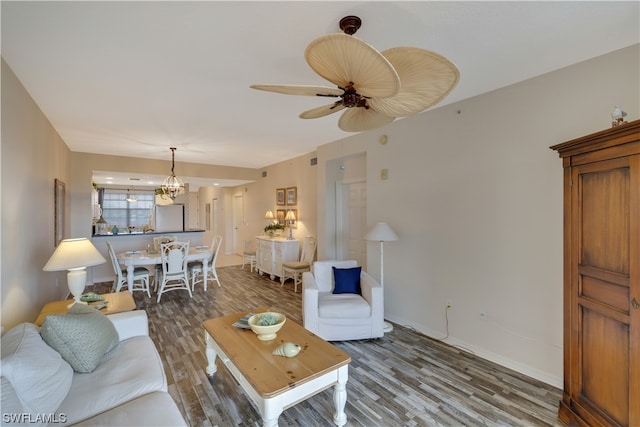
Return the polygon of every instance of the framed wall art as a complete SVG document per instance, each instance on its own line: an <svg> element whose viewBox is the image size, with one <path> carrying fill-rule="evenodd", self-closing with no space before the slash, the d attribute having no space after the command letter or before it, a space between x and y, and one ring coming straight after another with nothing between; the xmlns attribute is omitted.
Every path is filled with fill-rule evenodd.
<svg viewBox="0 0 640 427"><path fill-rule="evenodd" d="M64 239L65 211L65 183L56 178L54 188L54 246L58 246L59 242Z"/></svg>
<svg viewBox="0 0 640 427"><path fill-rule="evenodd" d="M276 217L278 224L285 226L286 226L285 222L286 210L284 209L279 209L277 210L276 211Z"/></svg>
<svg viewBox="0 0 640 427"><path fill-rule="evenodd" d="M297 204L297 187L289 187L287 188L286 189L286 205L288 206L292 206Z"/></svg>
<svg viewBox="0 0 640 427"><path fill-rule="evenodd" d="M286 205L285 192L286 191L285 188L279 188L277 189L276 190L276 204L280 206L282 206Z"/></svg>

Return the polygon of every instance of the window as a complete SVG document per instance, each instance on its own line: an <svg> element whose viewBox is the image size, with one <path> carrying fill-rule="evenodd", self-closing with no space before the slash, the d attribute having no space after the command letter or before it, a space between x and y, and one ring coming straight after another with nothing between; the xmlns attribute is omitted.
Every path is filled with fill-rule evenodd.
<svg viewBox="0 0 640 427"><path fill-rule="evenodd" d="M117 189L104 189L102 209L103 217L109 224L116 225L120 228L126 228L129 226L141 227L150 223L150 217L155 198L154 190L140 190L132 191L131 194L135 194L137 202L128 202L126 199L128 196L127 190Z"/></svg>

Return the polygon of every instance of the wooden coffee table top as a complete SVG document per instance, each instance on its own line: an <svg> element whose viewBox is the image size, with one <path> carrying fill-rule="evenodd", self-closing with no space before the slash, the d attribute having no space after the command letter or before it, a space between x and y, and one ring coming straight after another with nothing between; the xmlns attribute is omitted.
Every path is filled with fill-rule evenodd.
<svg viewBox="0 0 640 427"><path fill-rule="evenodd" d="M100 294L108 303L106 307L99 311L105 315L134 310L136 309L135 302L130 291L124 291L120 292ZM63 300L47 303L40 312L35 322L36 326L41 326L46 316L52 314L66 314L68 310L67 307L73 300L69 299L70 300Z"/></svg>
<svg viewBox="0 0 640 427"><path fill-rule="evenodd" d="M272 310L266 307L262 307L222 317L207 320L203 323L205 329L234 365L244 376L256 392L264 398L269 398L349 363L351 359L349 355L331 344L318 337L288 318L273 341L260 341L252 330L237 328L232 324L250 312L256 314ZM298 343L302 348L299 354L292 358L273 355L272 351L285 342Z"/></svg>

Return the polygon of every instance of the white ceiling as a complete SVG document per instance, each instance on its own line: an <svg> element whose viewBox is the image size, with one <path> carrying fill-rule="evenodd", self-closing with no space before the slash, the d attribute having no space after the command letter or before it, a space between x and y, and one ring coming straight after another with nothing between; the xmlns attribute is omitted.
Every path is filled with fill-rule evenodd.
<svg viewBox="0 0 640 427"><path fill-rule="evenodd" d="M171 160L170 146L177 146L176 161L259 168L315 150L317 146L352 135L337 129L338 114L314 120L298 119L299 112L328 103L324 98L290 96L249 89L253 83L329 84L308 67L303 57L306 46L317 37L338 31L338 20L353 13L364 21L356 36L381 50L397 46L414 46L436 51L456 63L462 76L457 87L439 106L465 99L640 42L638 1L618 2L516 2L452 1L440 2L326 1L316 2L222 1L62 2L1 2L3 57L72 151Z"/></svg>

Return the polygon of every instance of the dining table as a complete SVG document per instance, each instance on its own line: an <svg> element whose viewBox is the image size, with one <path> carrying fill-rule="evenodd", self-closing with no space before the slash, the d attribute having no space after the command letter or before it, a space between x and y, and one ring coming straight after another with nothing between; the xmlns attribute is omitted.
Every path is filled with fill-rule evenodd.
<svg viewBox="0 0 640 427"><path fill-rule="evenodd" d="M133 289L134 277L134 271L136 267L141 266L154 265L163 263L160 251L156 251L152 250L134 250L118 253L116 257L120 263L125 265L127 269L127 277L128 289ZM208 268L209 268L208 262L211 258L212 254L207 246L198 246L189 248L189 253L187 257L187 262L201 261L203 265L203 271L204 289L207 289Z"/></svg>

